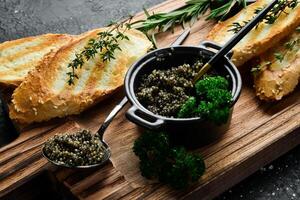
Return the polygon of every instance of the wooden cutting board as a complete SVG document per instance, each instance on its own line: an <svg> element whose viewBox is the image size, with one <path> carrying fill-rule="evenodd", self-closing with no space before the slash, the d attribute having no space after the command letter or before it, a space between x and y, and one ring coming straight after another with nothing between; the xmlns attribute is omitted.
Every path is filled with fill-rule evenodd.
<svg viewBox="0 0 300 200"><path fill-rule="evenodd" d="M78 198L91 199L175 199L179 198L192 199L211 199L240 181L271 161L275 159L300 143L300 107L299 88L291 95L279 102L273 103L264 103L255 98L250 73L244 69L242 75L244 84L241 96L234 109L233 118L229 131L223 137L211 144L196 151L204 156L207 168L205 173L197 184L186 190L176 191L165 185L147 180L140 176L138 162L132 151L133 141L141 134L139 129L125 118L125 112L129 107L129 105L117 116L105 134L105 139L112 149L111 161L105 167L92 170L82 171L57 168L49 164L40 154L41 144L54 134L69 133L83 127L96 131L99 125L114 106L124 95L122 91L89 110L77 116L36 125L22 132L18 138L8 145L0 149L0 197L5 195L29 181L34 177L45 171L49 171L60 182ZM193 27L190 35L185 44L196 45L203 39L215 23L206 21L203 16ZM184 0L169 0L155 7L151 11L169 11L184 5ZM159 46L168 46L182 31L181 27L177 27L174 34L166 33L158 35ZM137 18L142 18L144 14L140 13Z"/></svg>

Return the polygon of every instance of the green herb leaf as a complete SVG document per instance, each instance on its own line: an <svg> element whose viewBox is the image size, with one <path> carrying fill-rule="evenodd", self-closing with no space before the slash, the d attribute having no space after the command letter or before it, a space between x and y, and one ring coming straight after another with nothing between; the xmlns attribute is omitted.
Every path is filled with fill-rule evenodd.
<svg viewBox="0 0 300 200"><path fill-rule="evenodd" d="M133 150L136 156L138 156L140 160L140 169L142 176L143 176L149 179L157 179L162 182L168 184L176 189L182 189L187 187L197 181L203 174L205 170L205 164L203 158L199 155L189 153L182 147L173 147L170 142L168 134L163 132L153 132L147 131L140 136L134 143Z"/></svg>
<svg viewBox="0 0 300 200"><path fill-rule="evenodd" d="M196 103L196 99L195 97L191 97L181 106L180 110L177 115L178 118L187 118L193 115L193 113L196 109L197 107Z"/></svg>
<svg viewBox="0 0 300 200"><path fill-rule="evenodd" d="M280 53L274 53L275 58L281 62L283 61L284 57L284 55Z"/></svg>
<svg viewBox="0 0 300 200"><path fill-rule="evenodd" d="M297 0L280 0L270 11L264 18L260 23L270 24L274 24L279 17L283 14L288 14L286 10L289 9L294 9L299 3L299 1ZM234 22L230 27L234 27L228 30L233 32L236 33L244 27L249 21L245 22L244 20L242 23L238 22ZM254 13L254 14L258 14L263 8L257 8ZM257 27L259 25L258 23Z"/></svg>
<svg viewBox="0 0 300 200"><path fill-rule="evenodd" d="M224 78L220 76L210 76L198 81L195 85L196 93L198 98L191 97L182 105L180 110L178 113L178 118L185 118L199 116L203 118L203 119L207 119L217 124L221 124L226 123L229 117L230 109L230 105L232 101L232 97L231 93L228 89L229 85L228 81Z"/></svg>
<svg viewBox="0 0 300 200"><path fill-rule="evenodd" d="M77 69L82 67L85 62L94 57L98 52L103 62L106 62L115 59L115 52L121 49L119 45L119 41L124 40L129 40L129 37L124 33L131 28L130 22L132 17L130 17L127 23L123 22L117 23L111 22L109 30L97 33L98 37L90 39L82 52L76 54L76 58L68 64L68 68L71 68L71 71L66 73L69 77L68 82L69 85L73 85L75 80L79 78L76 72ZM119 29L124 26L126 27L122 30Z"/></svg>
<svg viewBox="0 0 300 200"><path fill-rule="evenodd" d="M150 31L156 30L164 32L173 29L175 25L180 24L185 27L186 22L190 22L190 26L197 20L199 16L206 13L210 7L211 11L209 15L208 15L207 19L212 19L223 20L228 14L232 9L235 5L242 6L246 6L246 0L238 0L220 1L217 5L213 5L215 1L209 0L188 0L185 6L182 7L168 13L153 13L151 16L145 8L144 12L147 18L145 20L141 20L132 24L132 27L140 30L147 34Z"/></svg>
<svg viewBox="0 0 300 200"><path fill-rule="evenodd" d="M272 63L273 62L268 61L262 64L257 65L257 66L252 68L251 71L253 74L253 75L257 75L262 71L269 67Z"/></svg>

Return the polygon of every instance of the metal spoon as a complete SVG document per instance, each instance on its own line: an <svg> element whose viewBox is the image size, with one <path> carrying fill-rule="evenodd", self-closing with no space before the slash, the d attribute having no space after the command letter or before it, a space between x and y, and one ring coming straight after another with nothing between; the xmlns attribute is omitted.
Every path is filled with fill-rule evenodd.
<svg viewBox="0 0 300 200"><path fill-rule="evenodd" d="M200 70L194 79L194 83L198 80L213 66L229 52L241 39L259 23L266 15L277 3L280 0L274 0L258 14L248 23L234 36L213 56Z"/></svg>
<svg viewBox="0 0 300 200"><path fill-rule="evenodd" d="M77 166L70 166L63 163L59 163L52 160L48 157L45 151L45 145L42 149L42 153L45 158L54 165L64 167L78 169L84 169L98 167L106 163L109 159L111 155L111 151L108 145L103 139L104 134L111 122L121 109L125 106L128 101L127 97L124 97L118 105L116 105L104 121L100 128L99 129L96 133L101 141L103 145L104 153L102 160L99 163L91 165ZM186 29L170 46L176 46L182 44L190 33L190 29Z"/></svg>

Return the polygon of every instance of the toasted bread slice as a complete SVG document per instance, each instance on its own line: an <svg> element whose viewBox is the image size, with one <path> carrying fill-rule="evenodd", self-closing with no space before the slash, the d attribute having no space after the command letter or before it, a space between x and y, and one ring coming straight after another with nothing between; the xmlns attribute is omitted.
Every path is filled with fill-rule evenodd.
<svg viewBox="0 0 300 200"><path fill-rule="evenodd" d="M282 39L286 36L290 34L300 23L300 4L298 4L296 8L292 9L286 9L284 13L272 24L260 23L258 27L252 30L237 44L233 50L234 53L232 59L236 66L240 66L252 58L257 56L273 46ZM224 45L235 33L229 30L233 28L231 25L235 22L239 22L240 24L244 24L244 22L252 19L255 15L254 13L256 9L261 8L267 5L272 0L257 0L256 2L248 6L233 17L223 22L219 22L211 31L206 38L222 45Z"/></svg>
<svg viewBox="0 0 300 200"><path fill-rule="evenodd" d="M74 36L63 34L43 34L45 35L34 36L6 42L0 44L0 83L7 85L13 85L17 86L23 81L28 72L36 67L45 55L49 53L50 51L54 51L58 49L62 46L68 43Z"/></svg>
<svg viewBox="0 0 300 200"><path fill-rule="evenodd" d="M131 30L125 31L130 40L123 40L119 42L122 51L117 50L115 53L115 58L108 62L103 63L100 58L99 54L85 63L77 72L79 79L76 79L74 85L69 85L67 72L71 70L67 65L75 58L75 54L81 52L91 38L96 38L99 32L107 30L103 28L94 30L82 35L70 43L64 46L56 52L51 52L43 59L41 64L34 70L29 73L29 74L21 84L14 92L12 96L12 103L10 106L10 117L20 123L28 124L34 122L39 122L48 120L52 118L63 117L69 115L78 114L89 107L100 101L112 93L123 84L124 76L128 69L136 60L142 56L152 47L152 43L146 38L144 34L136 30Z"/></svg>
<svg viewBox="0 0 300 200"><path fill-rule="evenodd" d="M286 38L280 42L274 47L269 51L263 54L258 58L260 66L266 66L262 68L256 73L254 73L254 86L256 91L256 95L262 100L270 101L279 100L284 96L292 92L296 87L298 83L300 76L300 32L295 32L292 36ZM295 42L295 45L292 51L287 51L285 44ZM279 60L274 57L274 53L281 53L281 55L285 55L282 61ZM267 66L264 64L271 61L272 64Z"/></svg>

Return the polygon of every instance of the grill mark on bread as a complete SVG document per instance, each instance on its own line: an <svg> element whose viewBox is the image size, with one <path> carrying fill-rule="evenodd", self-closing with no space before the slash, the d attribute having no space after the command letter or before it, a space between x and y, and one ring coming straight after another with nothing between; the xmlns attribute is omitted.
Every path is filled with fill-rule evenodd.
<svg viewBox="0 0 300 200"><path fill-rule="evenodd" d="M43 57L46 53L50 52L53 47L47 47L49 48L45 48L37 54L36 52L32 52L27 54L26 53L23 55L15 59L11 60L4 59L0 59L1 66L5 68L6 69L1 69L2 71L1 70L2 74L4 71L5 73L12 72L16 72L21 69L23 69L24 71L24 67L26 67L25 70L27 70L28 72L28 68L33 65L36 65Z"/></svg>
<svg viewBox="0 0 300 200"><path fill-rule="evenodd" d="M70 35L58 34L44 34L46 35L35 36L12 41L5 42L0 45L0 82L10 85L19 85L21 81L23 81L28 72L36 67L40 63L44 56L52 51L56 51L62 46L71 41L75 37Z"/></svg>
<svg viewBox="0 0 300 200"><path fill-rule="evenodd" d="M16 48L13 52L9 53L6 53L9 55L5 55L5 52L0 59L1 63L6 61L9 62L13 62L18 59L26 58L28 55L32 54L36 54L36 52L43 51L41 52L47 51L48 53L50 48L51 49L56 48L60 46L59 43L67 38L64 36L60 36L62 37L58 37L54 40L52 39L43 41L41 38L39 41L34 41L32 46L22 47L22 45Z"/></svg>
<svg viewBox="0 0 300 200"><path fill-rule="evenodd" d="M102 76L103 74L103 70L107 65L106 63L98 62L97 62L95 66L91 69L90 70L90 75L86 81L86 83L83 89L83 91L91 91L96 90L96 86L97 86L99 80L99 77L103 77ZM102 79L100 78L100 81Z"/></svg>
<svg viewBox="0 0 300 200"><path fill-rule="evenodd" d="M20 51L31 47L35 45L43 40L44 35L42 35L38 37L40 38L34 37L30 37L19 39L12 41L7 41L0 44L1 56L6 56L12 54L13 54L18 50Z"/></svg>
<svg viewBox="0 0 300 200"><path fill-rule="evenodd" d="M28 124L34 122L46 121L52 118L65 116L79 113L107 97L123 84L123 80L125 73L134 61L146 53L148 49L152 46L151 42L140 32L135 30L129 30L127 33L132 41L120 44L122 51L115 52L116 60L112 60L104 64L99 58L94 58L88 62L91 66L85 63L83 67L76 72L80 78L85 77L86 80L81 79L75 81L75 85L69 86L67 82L68 78L67 74L71 69L66 66L74 59L75 53L78 53L83 48L90 38L94 38L99 32L105 29L97 29L81 35L62 47L57 51L49 53L42 61L38 67L30 72L23 83L14 91L12 103L10 106L10 117L20 123ZM128 48L132 51L127 51Z"/></svg>

